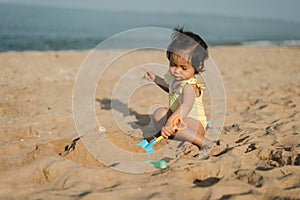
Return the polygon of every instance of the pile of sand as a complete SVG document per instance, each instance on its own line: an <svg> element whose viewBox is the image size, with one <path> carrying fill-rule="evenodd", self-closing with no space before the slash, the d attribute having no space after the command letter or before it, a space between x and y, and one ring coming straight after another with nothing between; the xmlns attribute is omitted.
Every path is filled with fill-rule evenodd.
<svg viewBox="0 0 300 200"><path fill-rule="evenodd" d="M226 120L220 140L220 145L213 150L210 158L206 160L199 160L193 157L194 150L192 147L179 159L165 169L147 173L135 174L118 171L97 161L79 140L72 146L72 140L78 137L72 115L72 94L74 81L78 70L88 52L71 51L63 52L9 52L0 54L1 82L0 120L1 126L0 153L0 199L149 199L298 199L300 192L300 126L299 122L300 114L300 67L299 48L274 47L270 48L236 47L217 47L210 50L211 55L219 68L225 85L227 98L227 109ZM116 126L111 116L109 93L111 88L97 90L95 102L97 116L104 124L107 137L116 145L125 150L138 153L142 150L135 145L139 139L126 135ZM149 95L137 94L133 97L131 105L124 105L132 108L129 117L141 123L148 119L145 113L147 103L163 99L167 100L159 89L149 85ZM123 71L140 62L148 62L152 60L159 60L166 63L163 52L143 52L140 56L122 58L116 65L122 63ZM108 80L116 81L118 76L111 75ZM111 51L101 52L102 56L110 55ZM63 152L70 150L67 154Z"/></svg>

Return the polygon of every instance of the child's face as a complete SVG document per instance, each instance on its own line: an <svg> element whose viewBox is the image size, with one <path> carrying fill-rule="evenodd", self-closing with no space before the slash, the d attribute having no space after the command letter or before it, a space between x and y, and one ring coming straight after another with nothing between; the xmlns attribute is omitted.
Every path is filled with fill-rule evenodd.
<svg viewBox="0 0 300 200"><path fill-rule="evenodd" d="M195 70L191 64L183 58L173 53L170 58L169 68L171 75L172 75L176 78L175 79L179 81L188 79L194 77L195 71Z"/></svg>

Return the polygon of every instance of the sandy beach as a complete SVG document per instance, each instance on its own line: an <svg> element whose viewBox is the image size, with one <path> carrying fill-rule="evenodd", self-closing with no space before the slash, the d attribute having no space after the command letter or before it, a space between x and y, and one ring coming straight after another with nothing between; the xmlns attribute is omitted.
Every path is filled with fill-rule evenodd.
<svg viewBox="0 0 300 200"><path fill-rule="evenodd" d="M300 199L300 109L300 47L212 47L209 52L220 71L226 89L227 105L226 119L220 139L220 145L216 146L207 160L200 160L194 157L195 150L192 146L184 151L184 155L166 168L146 173L128 173L119 171L98 161L87 149L81 140L76 141L74 148L70 148L74 139L78 137L72 113L72 96L75 78L78 71L89 51L53 51L39 52L33 51L0 53L0 92L1 96L0 105L0 145L0 199L64 199L130 199L134 200L179 199ZM97 117L104 125L106 137L120 148L130 152L141 153L142 149L136 145L140 138L133 138L123 133L115 124L109 105L112 86L107 83L106 87L99 86L95 95L95 109ZM148 117L144 115L148 109L145 105L161 100L167 103L167 96L157 87L147 86L148 95L138 91L126 106L131 107L130 118L143 123ZM122 66L122 70L127 71L132 65L159 60L163 63L167 62L163 52L142 52L137 55L128 55L113 64ZM114 73L107 71L110 75L104 83L117 80L122 72ZM99 52L100 56L107 56L114 53L113 51ZM168 141L164 141L158 147L165 145ZM205 98L209 101L209 94Z"/></svg>

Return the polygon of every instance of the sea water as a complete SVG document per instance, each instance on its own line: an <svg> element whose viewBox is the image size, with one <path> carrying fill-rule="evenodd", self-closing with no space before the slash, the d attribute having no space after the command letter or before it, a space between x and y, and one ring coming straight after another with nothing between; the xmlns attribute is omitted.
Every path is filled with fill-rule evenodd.
<svg viewBox="0 0 300 200"><path fill-rule="evenodd" d="M74 49L78 50L91 49L104 40L115 34L135 28L150 27L173 28L177 26L184 26L188 29L200 34L207 42L209 46L224 45L243 45L266 46L278 45L293 46L300 46L300 24L297 22L291 22L282 20L278 20L238 17L233 17L218 15L213 15L177 13L158 13L124 12L102 11L91 10L25 5L17 5L0 3L0 51L49 50L63 50ZM138 40L149 40L150 37L141 35ZM127 43L137 42L134 37Z"/></svg>

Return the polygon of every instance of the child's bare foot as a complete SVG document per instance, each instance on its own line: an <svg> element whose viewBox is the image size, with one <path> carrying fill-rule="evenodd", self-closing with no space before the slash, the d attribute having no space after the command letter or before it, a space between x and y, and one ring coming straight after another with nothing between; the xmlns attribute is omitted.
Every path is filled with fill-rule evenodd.
<svg viewBox="0 0 300 200"><path fill-rule="evenodd" d="M205 160L209 158L209 154L213 148L217 145L217 143L206 139L204 145L199 149L199 153L198 154L196 157L202 160Z"/></svg>

